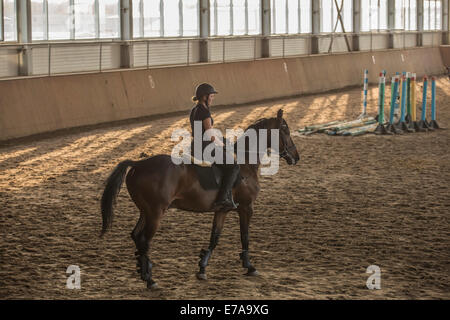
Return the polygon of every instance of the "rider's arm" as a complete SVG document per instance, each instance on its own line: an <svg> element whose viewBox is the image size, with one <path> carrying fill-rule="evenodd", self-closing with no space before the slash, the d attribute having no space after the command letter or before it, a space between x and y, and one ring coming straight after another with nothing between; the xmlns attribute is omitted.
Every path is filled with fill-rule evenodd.
<svg viewBox="0 0 450 320"><path fill-rule="evenodd" d="M211 118L209 117L203 120L203 125L205 129L205 131L208 131L208 129L212 129L213 127L211 122ZM213 143L214 142L220 146L223 146L223 142L219 139L216 139L216 138L213 134L210 139Z"/></svg>

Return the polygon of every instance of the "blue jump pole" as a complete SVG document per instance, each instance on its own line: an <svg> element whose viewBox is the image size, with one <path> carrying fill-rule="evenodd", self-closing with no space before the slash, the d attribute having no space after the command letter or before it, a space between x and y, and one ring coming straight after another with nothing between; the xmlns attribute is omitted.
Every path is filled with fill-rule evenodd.
<svg viewBox="0 0 450 320"><path fill-rule="evenodd" d="M414 132L414 129L409 128L405 120L406 114L406 107L407 87L407 81L406 74L405 71L402 77L402 83L401 104L401 117L399 122L397 125L397 129L399 129L406 132Z"/></svg>
<svg viewBox="0 0 450 320"><path fill-rule="evenodd" d="M404 122L405 121L406 105L406 99L407 91L406 93L407 86L406 75L404 74L402 78L402 86L401 105L401 115L400 122Z"/></svg>
<svg viewBox="0 0 450 320"><path fill-rule="evenodd" d="M426 114L427 100L427 96L428 80L427 76L424 76L423 83L423 89L422 104L421 119L418 123L418 130L421 131L433 130L429 125L427 121L426 120Z"/></svg>
<svg viewBox="0 0 450 320"><path fill-rule="evenodd" d="M425 121L426 119L426 113L427 97L427 93L428 81L426 76L425 75L423 82L424 80L423 87L423 91L422 108L421 117L421 121Z"/></svg>
<svg viewBox="0 0 450 320"><path fill-rule="evenodd" d="M431 82L431 90L432 94L431 103L431 121L429 124L430 127L434 129L439 129L439 126L436 120L436 78L434 77L432 77Z"/></svg>
<svg viewBox="0 0 450 320"><path fill-rule="evenodd" d="M397 99L399 86L399 76L397 75L392 78L393 86L391 86L392 90L391 95L390 109L390 113L389 122L386 127L387 132L392 133L398 133L396 134L402 133L402 131L395 127L394 123L395 107L397 103Z"/></svg>
<svg viewBox="0 0 450 320"><path fill-rule="evenodd" d="M436 78L432 77L431 87L432 92L431 109L431 118L432 120L436 120L436 111L435 107L436 107L435 95L436 89L435 79Z"/></svg>

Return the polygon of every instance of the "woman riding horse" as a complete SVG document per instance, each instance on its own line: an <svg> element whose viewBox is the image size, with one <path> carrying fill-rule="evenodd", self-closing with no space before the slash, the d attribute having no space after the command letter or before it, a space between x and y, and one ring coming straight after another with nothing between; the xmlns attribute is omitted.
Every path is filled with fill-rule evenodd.
<svg viewBox="0 0 450 320"><path fill-rule="evenodd" d="M119 163L109 176L101 200L101 210L103 222L102 235L112 226L114 205L123 182L125 181L130 196L140 212L140 217L131 235L136 247L137 268L142 280L146 281L148 288L152 289L157 286L152 273L153 266L149 257L150 246L164 214L168 208L175 208L192 212L209 212L214 211L214 215L208 249L201 249L199 265L198 279L206 280L206 268L218 241L225 222L226 210L213 210L214 203L221 202L217 190L206 190L201 186L196 168L191 164L174 164L170 155L159 154L140 161L125 160ZM239 216L242 250L239 256L242 261L242 266L247 269L247 275L252 276L258 273L250 261L249 250L249 227L251 218L253 214L253 204L256 199L260 189L258 173L261 163L259 159L256 164L244 163L239 168L242 179L232 190L235 199L240 203L236 210ZM292 141L287 123L283 118L283 112L280 108L276 117L260 119L246 129L266 134L268 149L275 143L279 146L281 151L278 156L285 159L288 165L295 165L300 158L295 145ZM193 109L193 118L206 120L205 130L212 121L210 116L204 117L210 113L207 104L211 103L213 89L209 88L206 94L200 92L196 98L205 103ZM227 176L225 184L227 190L220 196L226 197L235 173ZM279 132L278 141L272 141L272 131ZM256 146L261 136L257 134Z"/></svg>
<svg viewBox="0 0 450 320"><path fill-rule="evenodd" d="M228 211L237 209L237 204L234 203L232 195L232 188L239 174L239 165L235 163L230 164L226 164L226 149L224 143L214 135L209 135L209 130L213 129L214 120L213 119L210 112L210 107L214 98L214 95L218 93L210 84L204 83L197 86L195 96L191 99L198 104L191 109L190 116L190 122L193 135L193 140L191 144L191 154L194 155L194 146L196 141L201 143L202 149L202 155L204 150L209 144L214 143L223 149L223 164L214 164L221 169L224 175L217 198L213 206L213 211ZM195 121L201 121L202 129L201 136L195 136L194 125ZM202 141L206 131L209 141Z"/></svg>

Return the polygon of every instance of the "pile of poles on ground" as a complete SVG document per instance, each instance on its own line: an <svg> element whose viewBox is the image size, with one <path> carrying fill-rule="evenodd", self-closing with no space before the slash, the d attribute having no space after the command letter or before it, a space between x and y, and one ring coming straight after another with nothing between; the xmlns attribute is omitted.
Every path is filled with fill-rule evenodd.
<svg viewBox="0 0 450 320"><path fill-rule="evenodd" d="M364 70L364 89L363 110L360 116L357 120L349 121L336 121L308 126L299 130L299 133L307 136L316 133L325 133L329 135L350 136L355 136L367 133L384 134L399 134L405 132L426 131L440 128L436 120L436 81L434 77L431 78L431 122L426 121L427 93L428 79L425 75L423 82L423 90L421 119L417 122L416 109L416 76L414 73L404 72L401 76L398 72L392 77L391 86L391 95L389 121L385 122L384 108L385 102L386 70L380 73L379 82L379 92L378 115L375 117L369 117L366 112L367 106L368 70ZM397 115L400 108L400 117Z"/></svg>

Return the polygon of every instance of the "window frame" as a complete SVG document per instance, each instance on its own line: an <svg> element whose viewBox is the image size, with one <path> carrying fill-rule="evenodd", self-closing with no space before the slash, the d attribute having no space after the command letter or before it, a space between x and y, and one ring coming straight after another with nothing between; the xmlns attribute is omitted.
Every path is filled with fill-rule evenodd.
<svg viewBox="0 0 450 320"><path fill-rule="evenodd" d="M159 36L145 36L145 26L144 22L145 18L144 13L144 0L132 0L132 4L139 3L139 36L135 36L133 30L133 39L149 39L172 38L191 38L200 37L200 0L196 0L197 13L198 11L197 20L197 36L184 36L184 22L183 20L184 16L183 14L184 6L183 0L178 0L178 16L179 24L178 35L172 36L165 36L164 15L164 0L159 0L159 11L160 23ZM134 16L133 19L134 22Z"/></svg>
<svg viewBox="0 0 450 320"><path fill-rule="evenodd" d="M343 34L342 26L341 26L340 22L338 22L338 26L335 33L333 31L335 23L335 15L337 20L338 18L337 12L338 13L334 0L330 0L331 4L330 8L331 12L330 14L331 18L331 31L329 32L324 32L323 29L323 0L320 0L320 33L323 34ZM344 26L345 28L345 16L344 11L345 5L345 1L349 1L351 8L352 15L350 23L351 23L351 30L346 30L345 33L348 34L352 33L354 29L353 20L354 9L353 8L353 1L349 0L344 0L342 11L341 13L343 21ZM338 2L338 5L340 5L340 2ZM341 30L342 31L337 31L337 30Z"/></svg>
<svg viewBox="0 0 450 320"><path fill-rule="evenodd" d="M14 23L15 29L15 39L11 40L6 40L5 37L5 30L4 9L4 0L0 0L0 43L17 43L19 42L18 38L18 34L17 13L17 0L14 0L14 15L15 19Z"/></svg>
<svg viewBox="0 0 450 320"><path fill-rule="evenodd" d="M70 34L69 38L63 39L50 39L49 20L48 0L41 0L43 5L43 40L36 40L32 39L33 42L38 42L42 41L47 42L53 42L76 41L93 41L112 40L121 39L121 27L120 18L121 20L120 0L117 0L117 11L119 16L119 20L118 33L117 37L101 37L100 22L100 0L94 0L94 5L95 35L93 38L76 38L75 21L75 0L69 0L69 6L71 9L68 16L71 22L69 29Z"/></svg>
<svg viewBox="0 0 450 320"><path fill-rule="evenodd" d="M4 42L4 21L3 4L3 0L0 0L0 42Z"/></svg>
<svg viewBox="0 0 450 320"><path fill-rule="evenodd" d="M248 0L244 0L244 6L245 14L244 12L245 19L245 23L244 27L245 31L243 34L234 34L234 12L233 14L234 5L233 0L229 0L230 8L229 7L230 21L230 29L228 34L218 34L218 7L217 0L209 0L209 10L210 15L209 24L209 33L210 37L221 37L232 36L236 37L257 36L262 34L261 22L259 24L259 28L258 33L254 34L249 34L249 7ZM263 2L259 1L259 20L261 21L261 8Z"/></svg>
<svg viewBox="0 0 450 320"><path fill-rule="evenodd" d="M425 8L426 2L428 5L428 28L426 28L425 23L425 18L424 20L425 13L423 16L423 31L427 32L431 32L442 31L443 26L442 15L443 9L443 5L442 0L425 0L427 1L423 1L423 12L425 12ZM434 4L434 25L435 26L431 27L431 2L435 3ZM440 24L440 26L437 25L438 19L439 14L437 9L438 9L437 3L440 3L440 13L441 17L439 18Z"/></svg>
<svg viewBox="0 0 450 320"><path fill-rule="evenodd" d="M374 1L378 2L378 0L369 0L368 5L368 30L360 31L363 33L371 33L375 32L379 33L381 32L385 32L389 30L388 22L387 22L389 17L388 0L386 0L385 12L383 13L385 14L386 26L385 28L381 28L382 13L382 8L381 4L377 6L377 21L376 28L372 28L372 1ZM364 18L363 14L360 14L360 25L362 25L362 21ZM362 7L361 10L362 12Z"/></svg>
<svg viewBox="0 0 450 320"><path fill-rule="evenodd" d="M309 31L302 32L302 15L303 11L301 7L301 0L297 0L297 25L296 32L291 32L289 26L289 0L286 0L284 11L285 13L285 28L286 32L282 33L276 31L277 26L276 25L276 14L277 12L275 4L275 0L271 0L270 4L271 18L271 29L270 31L271 35L307 35L312 33L312 18L309 19ZM309 7L311 11L313 0L309 0Z"/></svg>

